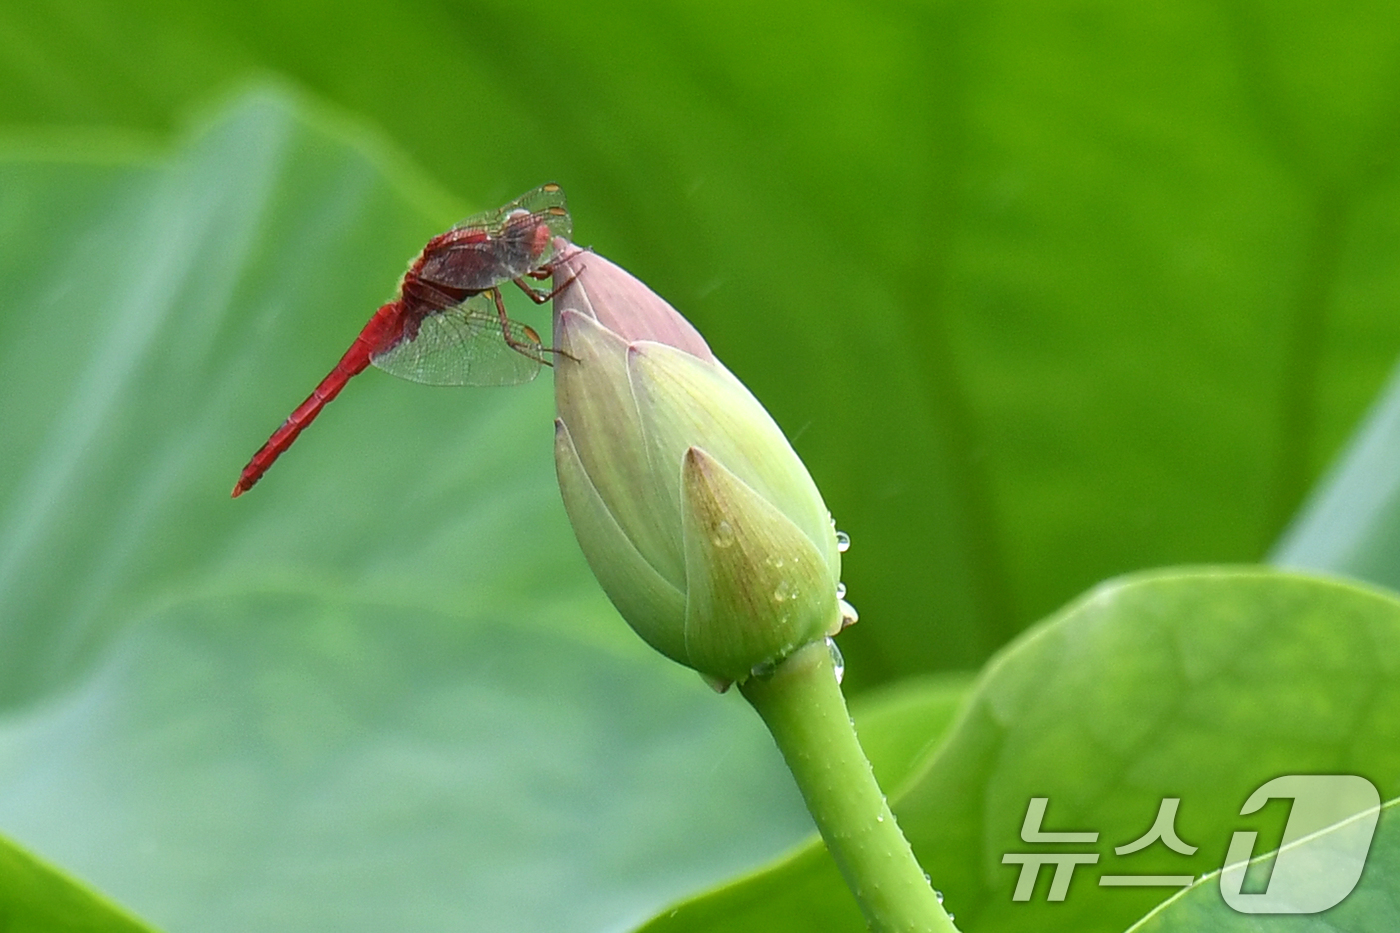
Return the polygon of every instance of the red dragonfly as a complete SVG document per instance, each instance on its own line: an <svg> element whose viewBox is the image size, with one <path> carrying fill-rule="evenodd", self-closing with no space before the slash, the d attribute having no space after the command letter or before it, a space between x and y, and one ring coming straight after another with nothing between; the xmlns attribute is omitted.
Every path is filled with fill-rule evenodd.
<svg viewBox="0 0 1400 933"><path fill-rule="evenodd" d="M404 273L395 298L379 308L332 370L245 466L231 494L235 498L250 489L349 381L371 364L398 377L431 385L510 385L531 381L550 351L533 329L509 318L498 286L512 280L538 304L550 300L556 292L543 293L524 280L550 277L554 237L571 238L572 228L562 189L552 182L536 188L499 209L477 214L430 240Z"/></svg>

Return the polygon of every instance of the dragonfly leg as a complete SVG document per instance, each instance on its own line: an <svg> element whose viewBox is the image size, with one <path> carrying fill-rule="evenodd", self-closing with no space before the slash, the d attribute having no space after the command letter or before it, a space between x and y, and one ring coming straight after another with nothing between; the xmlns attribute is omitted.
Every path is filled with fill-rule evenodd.
<svg viewBox="0 0 1400 933"><path fill-rule="evenodd" d="M537 352L542 352L562 356L573 362L581 362L580 359L559 348L539 346L535 348ZM553 361L543 359L540 361L549 366L553 366Z"/></svg>
<svg viewBox="0 0 1400 933"><path fill-rule="evenodd" d="M536 304L542 304L553 298L553 293L546 293L525 282L522 277L513 280L518 287Z"/></svg>
<svg viewBox="0 0 1400 933"><path fill-rule="evenodd" d="M527 357L552 367L553 361L541 357L541 353L562 355L577 363L578 359L560 349L541 346L537 332L527 326L521 325L528 336L532 337L534 342L518 340L512 332L512 323L508 317L500 289L492 288L491 293L496 306L504 340L509 347Z"/></svg>
<svg viewBox="0 0 1400 933"><path fill-rule="evenodd" d="M524 276L537 280L543 280L552 277L557 266L562 263L562 257L556 256L548 262L536 268L526 272ZM593 251L591 247L578 248L578 253L590 253ZM576 253L570 255L578 255Z"/></svg>
<svg viewBox="0 0 1400 933"><path fill-rule="evenodd" d="M542 304L551 300L576 280L582 267L562 283L558 284L548 292L544 292L524 281L524 276L513 280L517 286L528 295L535 304ZM552 277L555 270L555 264L551 263L529 271L525 273L525 277L541 280Z"/></svg>
<svg viewBox="0 0 1400 933"><path fill-rule="evenodd" d="M574 273L566 281L557 285L549 291L545 292L525 282L523 278L513 279L514 283L536 304L544 304L554 298L577 279L578 274ZM534 277L536 272L544 272L538 277L543 278L553 274L546 270L536 270L526 274Z"/></svg>

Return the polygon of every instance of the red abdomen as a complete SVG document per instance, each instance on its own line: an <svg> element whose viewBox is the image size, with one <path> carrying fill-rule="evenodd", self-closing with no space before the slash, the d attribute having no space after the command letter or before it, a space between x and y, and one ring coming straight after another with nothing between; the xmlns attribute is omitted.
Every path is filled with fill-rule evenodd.
<svg viewBox="0 0 1400 933"><path fill-rule="evenodd" d="M235 498L252 487L283 452L289 448L303 429L317 417L324 406L338 395L350 379L368 367L372 356L390 347L402 336L405 320L402 303L396 300L383 306L375 313L337 364L256 453L243 470L232 492Z"/></svg>

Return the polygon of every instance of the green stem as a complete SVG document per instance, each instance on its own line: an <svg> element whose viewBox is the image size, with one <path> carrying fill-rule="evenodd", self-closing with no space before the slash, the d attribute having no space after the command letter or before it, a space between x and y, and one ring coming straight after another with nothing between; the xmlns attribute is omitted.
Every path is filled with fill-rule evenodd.
<svg viewBox="0 0 1400 933"><path fill-rule="evenodd" d="M858 741L835 672L831 652L826 642L817 642L800 649L780 664L771 677L751 676L739 689L766 723L791 770L828 849L875 933L945 933L956 931L896 823Z"/></svg>

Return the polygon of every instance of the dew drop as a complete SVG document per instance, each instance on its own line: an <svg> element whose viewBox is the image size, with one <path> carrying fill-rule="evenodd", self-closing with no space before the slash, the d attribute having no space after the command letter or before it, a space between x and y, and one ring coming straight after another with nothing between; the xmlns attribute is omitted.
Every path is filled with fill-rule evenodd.
<svg viewBox="0 0 1400 933"><path fill-rule="evenodd" d="M941 905L944 901L944 896L942 892L938 889L934 889L934 893L939 904ZM931 882L931 877L926 874L925 876L927 881Z"/></svg>
<svg viewBox="0 0 1400 933"><path fill-rule="evenodd" d="M776 659L770 659L753 667L750 672L752 676L762 679L766 679L771 678L776 670L777 664Z"/></svg>
<svg viewBox="0 0 1400 933"><path fill-rule="evenodd" d="M735 535L732 527L728 521L722 521L716 526L712 539L713 545L718 548L727 548L733 545L735 539Z"/></svg>
<svg viewBox="0 0 1400 933"><path fill-rule="evenodd" d="M780 603L794 599L799 595L796 587L789 580L780 580L774 590L773 597L775 602Z"/></svg>
<svg viewBox="0 0 1400 933"><path fill-rule="evenodd" d="M836 589L836 597L843 600L846 595L847 591L846 585L842 582L838 582Z"/></svg>
<svg viewBox="0 0 1400 933"><path fill-rule="evenodd" d="M837 548L838 552L844 553L850 548L850 538L848 534L838 530L836 533Z"/></svg>
<svg viewBox="0 0 1400 933"><path fill-rule="evenodd" d="M844 676L844 659L839 648L833 638L827 637L826 643L832 659L836 682L840 685Z"/></svg>
<svg viewBox="0 0 1400 933"><path fill-rule="evenodd" d="M841 628L844 629L854 624L859 621L859 615L856 609L849 603L843 599L839 599L839 607L841 615Z"/></svg>

